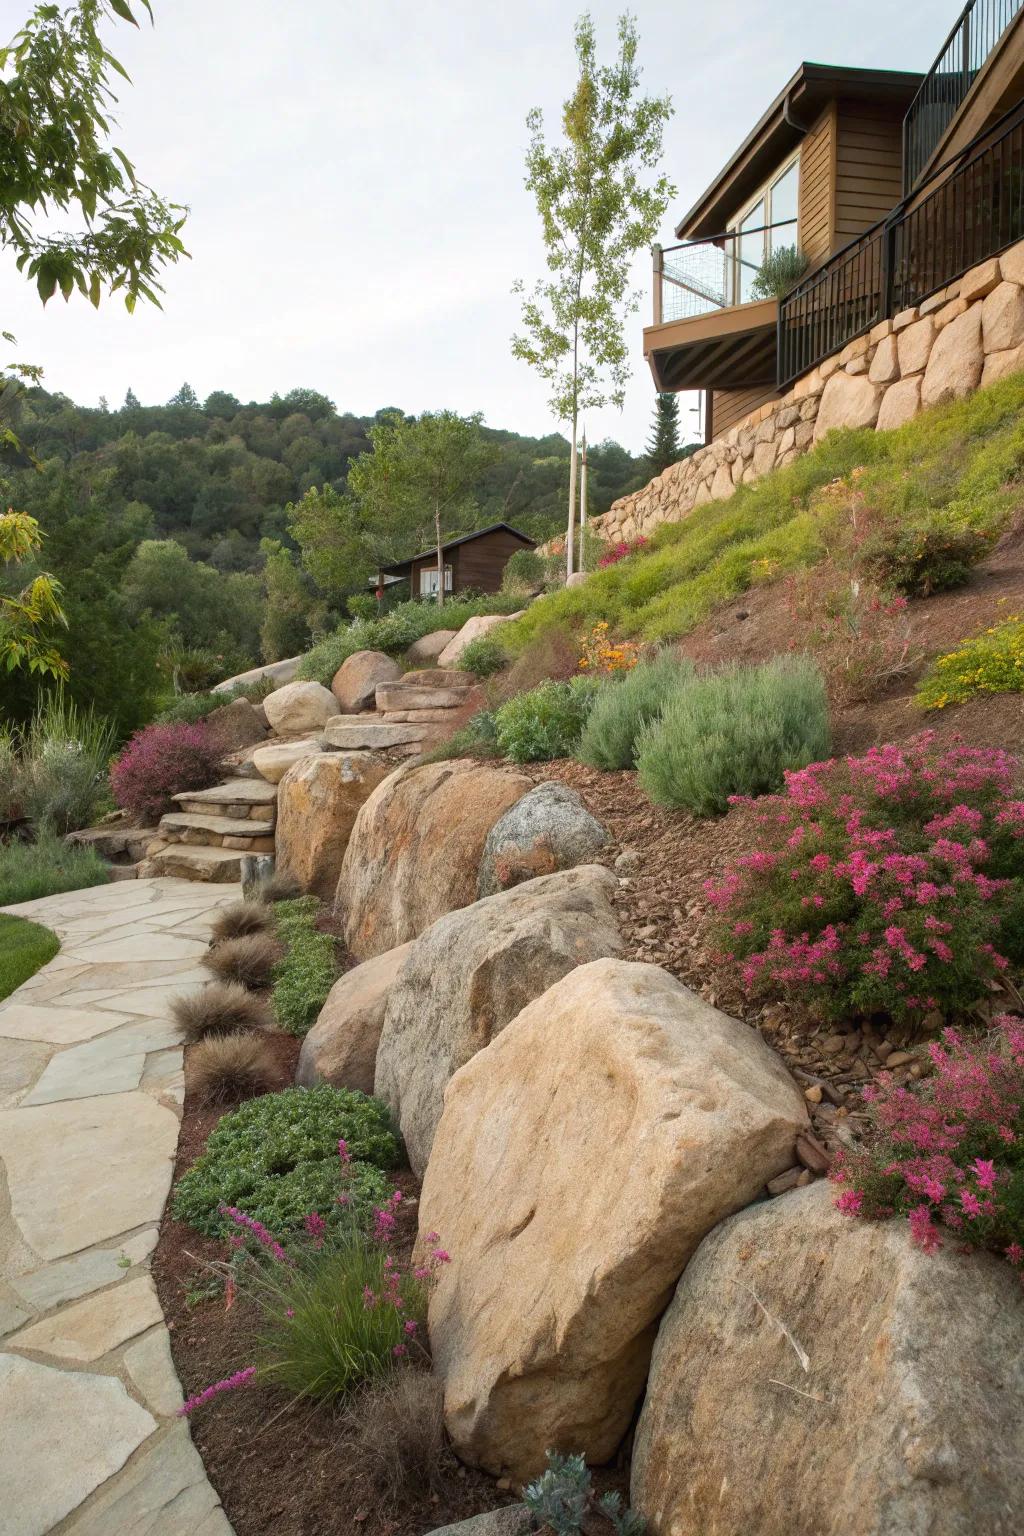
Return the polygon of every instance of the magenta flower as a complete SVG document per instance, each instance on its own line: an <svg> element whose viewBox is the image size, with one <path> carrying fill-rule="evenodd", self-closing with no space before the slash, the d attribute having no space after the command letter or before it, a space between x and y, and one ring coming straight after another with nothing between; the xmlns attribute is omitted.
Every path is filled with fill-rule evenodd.
<svg viewBox="0 0 1024 1536"><path fill-rule="evenodd" d="M973 1167L979 1186L984 1190L993 1190L996 1182L996 1172L993 1160L984 1160L979 1157L974 1160Z"/></svg>
<svg viewBox="0 0 1024 1536"><path fill-rule="evenodd" d="M202 1391L188 1398L177 1411L178 1416L186 1417L222 1393L234 1390L251 1383L256 1375L256 1366L249 1366L213 1384Z"/></svg>

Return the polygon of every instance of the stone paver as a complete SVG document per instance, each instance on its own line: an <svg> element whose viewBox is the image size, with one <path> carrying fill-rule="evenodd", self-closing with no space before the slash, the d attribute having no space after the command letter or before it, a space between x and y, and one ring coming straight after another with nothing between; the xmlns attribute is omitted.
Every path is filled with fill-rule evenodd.
<svg viewBox="0 0 1024 1536"><path fill-rule="evenodd" d="M171 999L207 979L199 964L216 907L237 899L238 887L158 878L63 894L4 910L42 922L60 936L61 953L0 1006L0 1530L7 1536L154 1536L233 1536L178 1410L182 1397L149 1264L170 1185L183 1094L182 1053L168 1013Z"/></svg>

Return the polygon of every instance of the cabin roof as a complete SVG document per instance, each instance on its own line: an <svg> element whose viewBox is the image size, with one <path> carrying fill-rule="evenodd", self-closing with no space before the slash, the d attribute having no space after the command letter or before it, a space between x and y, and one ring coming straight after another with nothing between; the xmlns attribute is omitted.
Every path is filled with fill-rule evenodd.
<svg viewBox="0 0 1024 1536"><path fill-rule="evenodd" d="M531 548L536 547L536 541L503 520L486 527L446 541L441 545L442 553L455 547L501 531L507 532ZM382 572L391 572L409 567L416 562L436 555L436 545L423 552L380 568Z"/></svg>
<svg viewBox="0 0 1024 1536"><path fill-rule="evenodd" d="M846 98L888 101L904 108L908 107L924 76L915 72L850 68L803 62L712 183L676 226L676 236L679 240L704 238L722 233L728 221L748 196L754 194L790 150L794 148L830 100Z"/></svg>

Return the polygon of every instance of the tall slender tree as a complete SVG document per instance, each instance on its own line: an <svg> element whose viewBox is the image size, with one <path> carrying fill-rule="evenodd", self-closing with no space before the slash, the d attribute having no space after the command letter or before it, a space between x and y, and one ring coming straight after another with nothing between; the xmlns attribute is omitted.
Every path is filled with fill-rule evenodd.
<svg viewBox="0 0 1024 1536"><path fill-rule="evenodd" d="M658 475L681 457L679 438L678 397L675 393L658 393L655 400L654 417L647 452L652 475Z"/></svg>
<svg viewBox="0 0 1024 1536"><path fill-rule="evenodd" d="M636 252L651 243L675 188L664 174L656 174L661 159L663 132L672 111L669 96L653 97L639 94L638 33L629 13L618 18L618 53L611 64L598 63L595 29L589 13L582 14L575 27L577 82L562 111L562 142L548 146L541 109L533 109L526 118L531 137L526 164L526 188L534 195L546 245L548 275L527 292L521 281L523 331L512 339L513 354L535 367L551 387L551 408L570 428L571 448L567 544L567 573L573 570L573 537L578 467L577 433L580 411L623 402L628 374L624 319L638 307L639 295L629 287L629 268Z"/></svg>

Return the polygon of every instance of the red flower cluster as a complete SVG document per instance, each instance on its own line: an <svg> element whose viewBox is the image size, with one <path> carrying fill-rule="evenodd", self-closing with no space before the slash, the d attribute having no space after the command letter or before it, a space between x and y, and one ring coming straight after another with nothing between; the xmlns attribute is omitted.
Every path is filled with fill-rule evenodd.
<svg viewBox="0 0 1024 1536"><path fill-rule="evenodd" d="M929 1047L935 1075L923 1090L912 1093L884 1073L878 1085L863 1090L871 1109L874 1130L864 1151L840 1153L831 1176L841 1189L836 1206L850 1214L879 1218L903 1212L909 1218L913 1239L929 1253L941 1245L940 1227L956 1234L957 1242L1000 1252L1017 1268L1024 1266L1024 1020L1004 1014L990 1037L973 1043L951 1028L944 1031L944 1043Z"/></svg>
<svg viewBox="0 0 1024 1536"><path fill-rule="evenodd" d="M993 977L1006 970L1004 939L1019 948L1019 936L1004 931L1015 922L1024 874L1024 802L1013 797L1020 765L1005 752L957 747L938 753L930 732L906 746L885 745L861 757L819 763L786 775L786 793L757 801L765 845L737 860L720 881L706 883L706 895L719 914L718 939L725 961L737 969L746 987L762 995L795 994L827 1014L886 1012L896 1016L928 1009L956 1010L984 996Z"/></svg>
<svg viewBox="0 0 1024 1536"><path fill-rule="evenodd" d="M648 541L641 535L631 541L622 541L610 547L598 560L598 568L605 568L613 565L645 548Z"/></svg>

